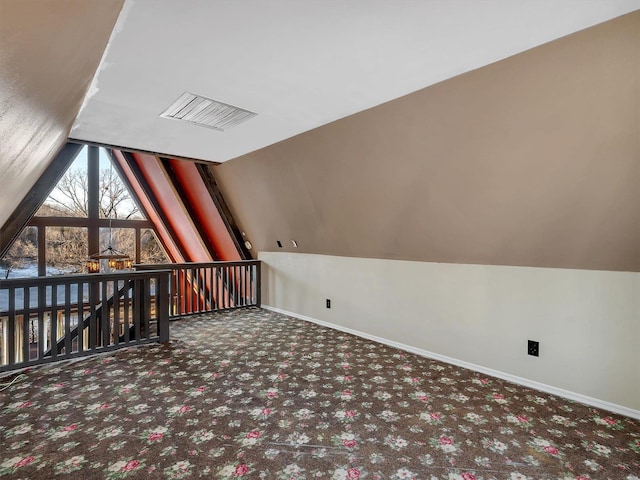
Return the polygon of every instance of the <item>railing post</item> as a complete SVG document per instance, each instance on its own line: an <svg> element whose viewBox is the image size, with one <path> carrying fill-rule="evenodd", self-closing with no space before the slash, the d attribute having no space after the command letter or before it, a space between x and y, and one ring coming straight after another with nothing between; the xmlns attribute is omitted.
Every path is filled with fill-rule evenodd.
<svg viewBox="0 0 640 480"><path fill-rule="evenodd" d="M157 278L157 285L158 289L157 296L157 309L156 316L157 314L159 342L161 343L165 343L169 341L169 284L172 274L170 273L159 274Z"/></svg>
<svg viewBox="0 0 640 480"><path fill-rule="evenodd" d="M57 285L53 284L51 287L51 308L49 317L50 331L50 350L52 359L56 359L58 352L58 335L57 302Z"/></svg>
<svg viewBox="0 0 640 480"><path fill-rule="evenodd" d="M8 364L10 365L16 363L16 325L15 288L11 288L9 291L8 330Z"/></svg>
<svg viewBox="0 0 640 480"><path fill-rule="evenodd" d="M261 262L256 263L256 305L257 307L261 307Z"/></svg>
<svg viewBox="0 0 640 480"><path fill-rule="evenodd" d="M23 304L22 325L22 354L21 361L26 362L30 361L30 334L29 330L30 322L30 307L31 303L30 292L30 288L25 286L24 291L24 300Z"/></svg>
<svg viewBox="0 0 640 480"><path fill-rule="evenodd" d="M151 304L151 279L148 277L143 279L143 280L144 316L143 315L144 322L143 326L144 330L144 338L149 338L151 334L150 329L150 321L152 313Z"/></svg>
<svg viewBox="0 0 640 480"><path fill-rule="evenodd" d="M100 329L99 321L97 317L97 304L99 300L99 289L98 281L91 281L89 284L89 340L88 350L95 350L98 345L99 333L99 327Z"/></svg>

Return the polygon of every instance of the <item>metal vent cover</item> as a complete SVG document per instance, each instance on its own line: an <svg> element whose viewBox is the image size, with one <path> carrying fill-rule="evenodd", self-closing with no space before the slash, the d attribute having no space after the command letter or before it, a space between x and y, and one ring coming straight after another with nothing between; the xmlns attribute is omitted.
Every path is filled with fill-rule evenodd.
<svg viewBox="0 0 640 480"><path fill-rule="evenodd" d="M187 92L185 92L169 107L159 117L180 120L205 127L221 131L228 129L246 121L257 115L256 113L221 102Z"/></svg>

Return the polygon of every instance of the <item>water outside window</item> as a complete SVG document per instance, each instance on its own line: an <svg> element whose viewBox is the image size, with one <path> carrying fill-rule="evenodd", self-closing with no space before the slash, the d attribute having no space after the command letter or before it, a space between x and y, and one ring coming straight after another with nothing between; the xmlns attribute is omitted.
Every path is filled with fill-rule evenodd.
<svg viewBox="0 0 640 480"><path fill-rule="evenodd" d="M18 238L4 258L0 262L0 279L27 277L38 276L38 236L36 227L26 227L20 234Z"/></svg>
<svg viewBox="0 0 640 480"><path fill-rule="evenodd" d="M83 273L86 260L89 254L88 249L88 235L87 228L81 227L46 227L46 262L47 266L53 274L62 274Z"/></svg>

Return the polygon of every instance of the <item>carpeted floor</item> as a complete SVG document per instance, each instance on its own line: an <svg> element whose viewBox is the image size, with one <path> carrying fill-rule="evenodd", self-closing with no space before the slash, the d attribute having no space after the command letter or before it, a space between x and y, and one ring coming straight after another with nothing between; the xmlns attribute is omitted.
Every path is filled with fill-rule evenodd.
<svg viewBox="0 0 640 480"><path fill-rule="evenodd" d="M0 479L102 478L331 479L584 479L640 479L640 422L598 410L301 321L258 309L191 317L172 324L170 345L139 347L71 363L34 369L0 394Z"/></svg>

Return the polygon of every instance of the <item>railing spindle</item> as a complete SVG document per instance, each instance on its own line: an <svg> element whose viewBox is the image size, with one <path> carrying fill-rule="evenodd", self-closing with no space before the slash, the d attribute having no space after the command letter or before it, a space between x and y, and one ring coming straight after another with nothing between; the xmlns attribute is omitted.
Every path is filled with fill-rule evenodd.
<svg viewBox="0 0 640 480"><path fill-rule="evenodd" d="M97 298L98 292L96 282L89 282L89 310L90 314L89 325L89 349L93 351L96 347L96 342L98 333L97 330Z"/></svg>
<svg viewBox="0 0 640 480"><path fill-rule="evenodd" d="M206 291L204 279L203 277L204 271L201 267L197 269L198 275L198 289L197 293L198 303L198 313L206 311L205 304L204 305Z"/></svg>
<svg viewBox="0 0 640 480"><path fill-rule="evenodd" d="M30 288L24 288L22 316L22 330L23 334L22 341L22 357L23 361L30 361L30 346L29 329L30 321L29 317L30 303Z"/></svg>
<svg viewBox="0 0 640 480"><path fill-rule="evenodd" d="M227 266L224 270L225 270L225 279L224 283L226 288L226 299L225 308L230 308L231 306L232 292L231 277L230 270L231 267Z"/></svg>
<svg viewBox="0 0 640 480"><path fill-rule="evenodd" d="M131 300L130 293L130 282L127 280L125 280L124 285L124 297L123 301L124 303L123 326L124 343L129 345L130 339L130 330L131 326L130 319L130 304Z"/></svg>
<svg viewBox="0 0 640 480"><path fill-rule="evenodd" d="M112 339L112 343L116 345L120 344L120 312L121 308L120 299L120 291L121 289L119 281L114 281L114 292L112 296L113 300L113 316Z"/></svg>
<svg viewBox="0 0 640 480"><path fill-rule="evenodd" d="M156 308L157 316L157 329L160 343L164 343L169 341L169 307L168 303L170 298L169 295L169 281L171 277L170 274L163 274L159 273L157 278L156 285L156 292L157 304Z"/></svg>
<svg viewBox="0 0 640 480"><path fill-rule="evenodd" d="M65 301L64 324L64 352L66 356L70 356L72 352L71 325L71 282L65 284ZM80 309L79 305L77 308Z"/></svg>
<svg viewBox="0 0 640 480"><path fill-rule="evenodd" d="M15 296L16 288L9 288L8 323L8 330L9 338L5 342L6 345L8 342L8 366L16 362L16 345L15 341L16 335L16 313Z"/></svg>
<svg viewBox="0 0 640 480"><path fill-rule="evenodd" d="M256 272L256 299L255 304L257 307L261 307L261 263L259 262L255 264Z"/></svg>
<svg viewBox="0 0 640 480"><path fill-rule="evenodd" d="M107 301L108 297L108 281L101 282L100 309L100 314L96 313L98 324L98 337L97 346L105 346L109 345L109 305Z"/></svg>
<svg viewBox="0 0 640 480"><path fill-rule="evenodd" d="M240 267L241 273L241 279L242 281L241 286L241 290L242 306L246 306L247 305L246 296L246 266L242 266Z"/></svg>
<svg viewBox="0 0 640 480"><path fill-rule="evenodd" d="M214 311L216 307L215 306L215 299L216 295L215 286L215 278L216 270L213 266L208 269L208 276L209 274L208 282L209 298L208 307L208 311Z"/></svg>
<svg viewBox="0 0 640 480"><path fill-rule="evenodd" d="M51 307L49 319L50 329L50 342L49 342L51 353L52 359L56 359L58 352L58 330L57 315L58 311L57 298L57 285L53 284L51 287Z"/></svg>
<svg viewBox="0 0 640 480"><path fill-rule="evenodd" d="M219 284L220 269L217 266L213 268L214 272L215 290L214 308L215 310L219 310L220 309L220 305L219 301L220 297Z"/></svg>
<svg viewBox="0 0 640 480"><path fill-rule="evenodd" d="M143 316L144 326L144 335L146 339L150 337L149 325L151 324L149 322L151 314L151 296L143 294L144 304L144 312ZM150 292L150 278L143 278L143 292Z"/></svg>
<svg viewBox="0 0 640 480"><path fill-rule="evenodd" d="M75 351L82 353L88 346L88 334L89 324L88 319L90 319L89 302L89 282L81 282L78 286L78 309L76 323L76 336L74 337L76 341Z"/></svg>
<svg viewBox="0 0 640 480"><path fill-rule="evenodd" d="M46 301L46 287L41 286L36 290L37 294L37 315L36 319L37 325L37 341L35 337L34 339L37 342L36 347L35 358L43 358L44 352L45 327L44 316L44 308ZM30 323L32 321L29 312Z"/></svg>
<svg viewBox="0 0 640 480"><path fill-rule="evenodd" d="M143 285L142 280L136 280L134 283L134 326L135 324L134 333L134 337L136 342L140 341L141 337L141 327L142 319L144 315L144 302L142 296L143 289Z"/></svg>

